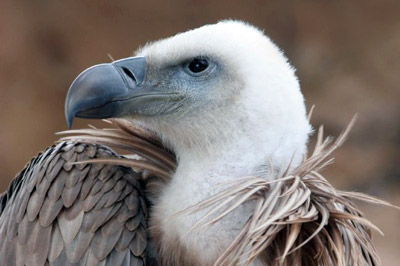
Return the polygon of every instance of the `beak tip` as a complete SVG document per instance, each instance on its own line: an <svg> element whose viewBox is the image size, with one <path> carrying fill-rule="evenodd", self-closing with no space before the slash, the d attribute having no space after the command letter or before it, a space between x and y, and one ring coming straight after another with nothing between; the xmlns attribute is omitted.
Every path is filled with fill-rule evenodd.
<svg viewBox="0 0 400 266"><path fill-rule="evenodd" d="M71 128L73 123L74 115L69 115L71 114L66 113L65 117L67 126L69 129Z"/></svg>
<svg viewBox="0 0 400 266"><path fill-rule="evenodd" d="M73 119L69 120L67 120L67 125L68 129L71 129L73 121Z"/></svg>
<svg viewBox="0 0 400 266"><path fill-rule="evenodd" d="M74 116L75 118L75 112L72 110L71 109L69 105L68 104L69 101L66 101L65 110L65 117L66 123L69 129L72 127Z"/></svg>

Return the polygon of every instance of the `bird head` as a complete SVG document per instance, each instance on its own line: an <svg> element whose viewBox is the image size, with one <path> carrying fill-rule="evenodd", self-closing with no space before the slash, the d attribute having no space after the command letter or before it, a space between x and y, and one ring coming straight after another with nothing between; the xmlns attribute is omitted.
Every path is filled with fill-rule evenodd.
<svg viewBox="0 0 400 266"><path fill-rule="evenodd" d="M209 151L219 149L229 141L239 143L244 136L251 142L259 143L254 148L263 147L279 155L279 150L286 147L291 156L304 153L310 127L307 120L303 97L293 69L287 59L275 44L258 29L246 23L237 21L223 21L216 24L208 25L148 44L138 50L133 57L91 67L80 74L72 84L68 92L65 105L66 120L70 127L74 117L89 118L123 118L158 134L164 142L179 154L183 150Z"/></svg>

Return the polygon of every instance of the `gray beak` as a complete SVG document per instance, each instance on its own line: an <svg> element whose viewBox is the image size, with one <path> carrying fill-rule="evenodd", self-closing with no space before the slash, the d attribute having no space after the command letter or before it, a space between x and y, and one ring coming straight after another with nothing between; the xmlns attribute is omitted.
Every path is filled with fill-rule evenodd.
<svg viewBox="0 0 400 266"><path fill-rule="evenodd" d="M130 115L146 113L150 109L154 109L154 105L162 101L176 101L182 98L180 94L172 92L165 92L161 91L154 86L148 86L143 83L146 73L146 61L144 57L133 57L119 60L112 63L96 65L85 70L74 80L69 89L65 103L65 116L68 127L71 127L74 117L98 119L118 117L122 117Z"/></svg>

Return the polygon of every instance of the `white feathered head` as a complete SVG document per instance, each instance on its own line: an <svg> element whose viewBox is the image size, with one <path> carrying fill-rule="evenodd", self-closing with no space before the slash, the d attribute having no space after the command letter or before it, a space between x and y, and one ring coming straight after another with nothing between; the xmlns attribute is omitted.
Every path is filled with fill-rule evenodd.
<svg viewBox="0 0 400 266"><path fill-rule="evenodd" d="M293 68L278 47L257 28L239 21L223 21L216 24L208 25L148 44L139 50L134 57L92 67L81 74L73 83L68 94L66 105L67 120L71 123L74 116L96 118L123 117L155 132L180 156L189 150L199 153L215 153L235 142L238 149L253 149L264 152L266 157L280 164L297 163L304 152L309 133L311 128L307 120L303 97Z"/></svg>

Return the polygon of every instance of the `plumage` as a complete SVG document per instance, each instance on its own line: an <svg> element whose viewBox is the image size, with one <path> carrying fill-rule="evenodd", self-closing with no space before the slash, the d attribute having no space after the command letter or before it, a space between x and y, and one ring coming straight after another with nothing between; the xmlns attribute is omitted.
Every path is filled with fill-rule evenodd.
<svg viewBox="0 0 400 266"><path fill-rule="evenodd" d="M32 160L14 180L0 199L0 265L135 265L170 266L249 265L254 266L277 265L379 265L379 260L368 231L375 228L350 201L354 198L383 205L388 204L364 195L335 190L319 172L331 161L331 153L344 142L347 131L330 146L330 139L323 140L322 128L319 133L316 147L310 156L306 156L308 138L312 130L294 69L276 45L258 29L240 21L224 21L209 25L149 44L139 49L133 57L91 67L78 76L69 89L65 106L67 124L71 125L74 117L93 118L111 118L112 128L72 130L64 132L67 136ZM19 256L20 250L27 250L27 255ZM117 149L123 156L110 149Z"/></svg>
<svg viewBox="0 0 400 266"><path fill-rule="evenodd" d="M114 152L103 146L74 142L61 142L34 158L27 166L14 180L7 191L1 197L0 233L1 237L0 248L0 265L73 265L77 264L82 265L95 265L112 261L110 265L130 265L126 259L133 255L135 260L144 261L147 244L140 239L134 239L135 229L129 230L127 223L128 218L136 217L146 226L145 206L140 204L140 198L144 196L140 182L129 182L137 179L132 170L121 166L95 166L95 164L85 164L83 168L78 164L73 164L65 170L64 165L71 162L75 162L79 156L83 160L113 156L118 157ZM101 183L95 194L98 199L94 202L104 201L96 208L84 208L89 190L93 181ZM132 243L138 247L133 254L128 245ZM96 178L99 171L103 170L100 180ZM17 205L18 199L25 203ZM79 198L81 192L87 195ZM122 238L122 232L129 232ZM14 218L11 214L18 213ZM87 188L83 191L85 182ZM130 197L135 197L136 201Z"/></svg>

